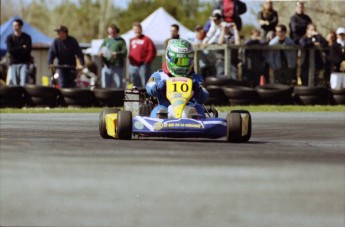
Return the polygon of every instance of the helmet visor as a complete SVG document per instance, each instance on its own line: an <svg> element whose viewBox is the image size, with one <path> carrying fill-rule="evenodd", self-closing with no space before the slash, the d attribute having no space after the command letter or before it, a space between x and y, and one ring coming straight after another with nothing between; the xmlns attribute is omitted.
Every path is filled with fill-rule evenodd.
<svg viewBox="0 0 345 227"><path fill-rule="evenodd" d="M173 63L177 66L183 67L190 66L193 62L193 54L176 54L168 53L168 56L169 62Z"/></svg>
<svg viewBox="0 0 345 227"><path fill-rule="evenodd" d="M174 58L170 60L175 64L175 65L183 67L188 66L191 64L191 60L193 59L187 58Z"/></svg>

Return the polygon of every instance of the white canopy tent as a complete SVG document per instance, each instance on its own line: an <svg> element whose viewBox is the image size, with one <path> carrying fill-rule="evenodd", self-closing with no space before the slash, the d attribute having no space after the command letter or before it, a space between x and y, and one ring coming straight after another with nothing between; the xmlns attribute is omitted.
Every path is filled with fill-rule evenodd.
<svg viewBox="0 0 345 227"><path fill-rule="evenodd" d="M151 38L156 46L157 50L163 49L164 41L170 37L170 27L173 23L179 25L179 33L181 38L187 39L193 37L194 33L183 25L173 17L169 13L165 11L163 7L160 7L141 22L141 25L143 29L143 34ZM86 50L86 53L89 53L95 56L98 52L103 40L101 39L96 40L92 40L91 47ZM121 35L122 38L126 40L127 45L129 48L129 40L135 36L133 31L131 30Z"/></svg>

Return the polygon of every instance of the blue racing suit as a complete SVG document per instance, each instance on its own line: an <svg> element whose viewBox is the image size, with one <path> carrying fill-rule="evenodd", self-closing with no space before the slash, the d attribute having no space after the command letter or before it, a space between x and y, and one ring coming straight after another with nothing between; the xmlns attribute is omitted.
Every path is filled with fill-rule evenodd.
<svg viewBox="0 0 345 227"><path fill-rule="evenodd" d="M170 76L162 70L158 70L158 71L152 74L147 83L146 86L147 93L151 96L157 97L158 101L158 105L151 111L150 117L155 118L159 110L163 109L168 111L168 106L170 105L170 101L166 97L166 87L159 86L163 83L161 81L167 80ZM193 80L193 89L194 93L192 98L187 104L188 106L193 107L197 110L198 114L202 115L202 118L206 118L203 107L201 104L205 103L209 96L208 91L202 87L203 82L203 78L198 74L192 74L192 76L187 76Z"/></svg>

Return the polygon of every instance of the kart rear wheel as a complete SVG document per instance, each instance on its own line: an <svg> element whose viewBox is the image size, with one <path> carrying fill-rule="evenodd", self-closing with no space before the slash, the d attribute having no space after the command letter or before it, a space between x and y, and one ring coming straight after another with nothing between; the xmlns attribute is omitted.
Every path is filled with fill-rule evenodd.
<svg viewBox="0 0 345 227"><path fill-rule="evenodd" d="M120 111L118 112L116 128L116 133L118 137L118 139L123 140L130 140L132 136L132 112L130 111Z"/></svg>
<svg viewBox="0 0 345 227"><path fill-rule="evenodd" d="M100 112L99 121L99 132L102 138L106 139L111 138L107 133L105 120L105 116L108 114L118 113L119 111L119 109L115 108L110 108L108 109L103 109L101 113Z"/></svg>
<svg viewBox="0 0 345 227"><path fill-rule="evenodd" d="M227 116L227 141L236 143L245 142L249 141L251 134L252 129L251 122L251 116L249 112L248 111L240 110L234 110L236 111L231 111Z"/></svg>

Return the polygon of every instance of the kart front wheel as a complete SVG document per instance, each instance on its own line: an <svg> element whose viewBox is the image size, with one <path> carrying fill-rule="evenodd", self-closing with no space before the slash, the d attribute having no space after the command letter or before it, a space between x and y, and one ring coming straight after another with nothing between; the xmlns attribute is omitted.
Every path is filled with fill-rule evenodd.
<svg viewBox="0 0 345 227"><path fill-rule="evenodd" d="M231 111L227 116L227 141L236 143L245 142L249 141L251 134L252 129L251 122L251 116L249 112L248 111L240 110L234 110L236 111Z"/></svg>
<svg viewBox="0 0 345 227"><path fill-rule="evenodd" d="M120 111L118 112L116 128L116 133L118 137L118 139L123 140L130 140L132 136L132 112L130 111Z"/></svg>
<svg viewBox="0 0 345 227"><path fill-rule="evenodd" d="M102 138L107 139L111 138L107 133L105 118L106 115L109 114L118 113L119 109L115 108L111 108L107 109L103 109L101 113L100 112L99 121L99 132Z"/></svg>

